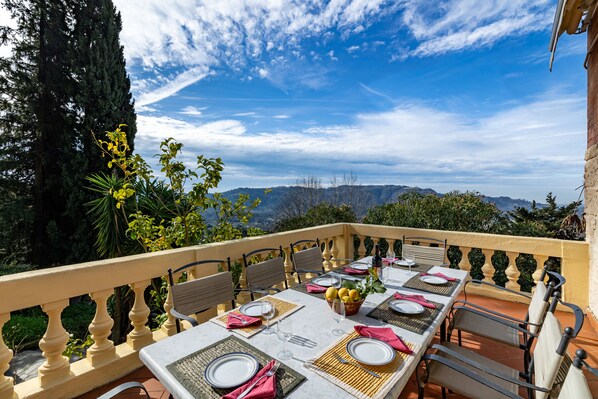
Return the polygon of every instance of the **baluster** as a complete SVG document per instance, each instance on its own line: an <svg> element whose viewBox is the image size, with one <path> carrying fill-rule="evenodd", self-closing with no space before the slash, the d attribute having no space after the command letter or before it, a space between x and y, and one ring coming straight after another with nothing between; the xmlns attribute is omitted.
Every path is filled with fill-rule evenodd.
<svg viewBox="0 0 598 399"><path fill-rule="evenodd" d="M365 257L366 252L365 241L366 236L359 235L358 237L360 241L358 251L359 257L360 259Z"/></svg>
<svg viewBox="0 0 598 399"><path fill-rule="evenodd" d="M482 270L484 276L483 281L493 284L495 283L493 277L495 273L495 269L492 263L492 257L495 251L491 249L482 249L482 252L485 258L484 263L481 270Z"/></svg>
<svg viewBox="0 0 598 399"><path fill-rule="evenodd" d="M289 287L292 287L298 284L297 278L297 274L292 274L290 273L294 270L293 269L291 258L291 254L292 248L283 248L284 254L284 264L285 270L287 273L287 281L289 285Z"/></svg>
<svg viewBox="0 0 598 399"><path fill-rule="evenodd" d="M394 254L394 246L395 240L393 239L386 239L388 243L388 251L392 251Z"/></svg>
<svg viewBox="0 0 598 399"><path fill-rule="evenodd" d="M328 271L331 269L332 264L330 261L330 255L329 244L330 240L331 239L327 238L323 240L324 242L324 248L322 254L324 260L323 261L323 265L325 270Z"/></svg>
<svg viewBox="0 0 598 399"><path fill-rule="evenodd" d="M150 311L150 310L145 301L144 294L145 288L150 285L150 280L138 282L129 285L135 293L134 303L129 315L133 329L127 336L127 342L134 350L138 350L152 342L152 334L150 330L146 325Z"/></svg>
<svg viewBox="0 0 598 399"><path fill-rule="evenodd" d="M373 242L372 253L372 257L375 253L375 246L378 245L379 241L380 238L378 238L372 237Z"/></svg>
<svg viewBox="0 0 598 399"><path fill-rule="evenodd" d="M540 278L542 274L545 263L548 260L548 256L542 255L533 255L537 263L536 269L532 275L532 277L535 283L534 287L532 287L532 294L535 290L535 286L540 283L541 283Z"/></svg>
<svg viewBox="0 0 598 399"><path fill-rule="evenodd" d="M4 373L9 369L9 364L13 357L13 351L8 348L4 341L1 333L4 325L10 318L10 313L0 314L0 398L12 399L14 392L14 382L13 378L5 376Z"/></svg>
<svg viewBox="0 0 598 399"><path fill-rule="evenodd" d="M239 288L244 289L248 289L246 275L246 269L242 258L236 260L241 266L241 273L239 279ZM247 303L251 301L251 297L249 292L245 291L242 291L237 294L236 300L236 304L241 305ZM231 265L235 264L235 260L231 260Z"/></svg>
<svg viewBox="0 0 598 399"><path fill-rule="evenodd" d="M174 306L171 291L170 282L167 285L167 294L166 299L164 303L164 310L166 313L167 317L166 321L162 324L161 329L167 336L171 336L176 334L176 323L175 318L170 312ZM173 276L173 280L177 277Z"/></svg>
<svg viewBox="0 0 598 399"><path fill-rule="evenodd" d="M94 367L115 357L116 353L115 347L112 341L108 339L114 324L113 320L109 315L107 308L107 300L114 292L113 288L107 290L91 293L90 296L96 304L96 310L94 318L89 326L89 330L95 343L87 350L86 356L89 363Z"/></svg>
<svg viewBox="0 0 598 399"><path fill-rule="evenodd" d="M333 262L332 267L336 268L340 266L341 261L337 260L336 260L339 253L339 250L336 243L337 243L337 238L339 237L333 237L332 240L332 244L330 252L332 257Z"/></svg>
<svg viewBox="0 0 598 399"><path fill-rule="evenodd" d="M47 329L39 344L40 349L43 351L43 355L46 359L45 363L38 369L38 377L41 389L64 378L68 377L70 370L69 359L61 354L66 350L69 335L62 325L61 318L62 310L70 304L68 299L63 300L41 305L42 309L48 316L48 322Z"/></svg>
<svg viewBox="0 0 598 399"><path fill-rule="evenodd" d="M460 270L462 270L467 271L470 276L471 270L471 263L470 263L468 255L472 248L468 247L460 247L462 253L462 257L460 262L459 265Z"/></svg>
<svg viewBox="0 0 598 399"><path fill-rule="evenodd" d="M521 274L517 268L516 263L516 259L518 254L514 252L505 252L508 259L509 265L505 271L508 281L505 287L516 291L520 291L520 285L516 282Z"/></svg>

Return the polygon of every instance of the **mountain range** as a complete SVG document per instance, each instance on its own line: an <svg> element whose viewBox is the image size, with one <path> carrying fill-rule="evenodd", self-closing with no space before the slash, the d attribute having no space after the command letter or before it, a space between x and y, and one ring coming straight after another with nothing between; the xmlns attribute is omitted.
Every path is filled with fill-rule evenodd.
<svg viewBox="0 0 598 399"><path fill-rule="evenodd" d="M250 225L267 230L271 229L284 211L286 206L309 208L308 204L313 204L322 201L327 201L334 204L346 203L351 204L359 219L364 216L369 208L379 205L396 201L398 196L408 191L415 191L424 194L444 195L429 188L412 187L401 185L341 185L336 187L320 188L309 188L297 186L281 186L270 188L238 188L220 193L226 198L235 201L239 194L249 194L252 200L258 198L262 200L260 204L254 211ZM522 199L515 199L505 196L496 197L482 196L484 201L495 204L497 208L504 212L512 210L518 207L530 208L533 202ZM293 201L293 204L288 204L289 200ZM208 221L212 218L207 215Z"/></svg>

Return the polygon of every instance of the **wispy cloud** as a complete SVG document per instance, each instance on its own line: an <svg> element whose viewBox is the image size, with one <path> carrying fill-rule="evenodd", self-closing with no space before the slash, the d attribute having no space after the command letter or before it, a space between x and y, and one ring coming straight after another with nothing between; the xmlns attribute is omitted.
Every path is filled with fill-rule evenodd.
<svg viewBox="0 0 598 399"><path fill-rule="evenodd" d="M406 3L403 15L403 22L417 41L417 46L402 56L424 57L467 49L484 47L493 45L497 41L510 36L518 36L545 29L551 25L554 11L554 4L545 0L448 0L435 9L422 2L413 1Z"/></svg>
<svg viewBox="0 0 598 399"><path fill-rule="evenodd" d="M163 85L149 91L140 94L137 98L136 103L142 106L148 105L169 97L175 94L184 88L204 78L209 75L208 71L202 67L193 67L179 74L174 78Z"/></svg>
<svg viewBox="0 0 598 399"><path fill-rule="evenodd" d="M204 124L195 124L174 119L145 116L139 116L138 148L151 148L169 132L186 145L187 153L221 157L231 167L244 170L247 177L242 181L230 174L223 187L248 186L266 186L275 181L279 184L289 184L288 175L301 176L309 165L318 165L317 172L323 175L356 170L363 183L393 183L400 177L400 183L448 190L457 188L478 190L496 196L508 188L511 195L542 200L550 189L564 200L573 190L583 176L583 155L585 147L584 100L577 97L568 97L561 95L548 100L540 97L527 104L504 109L484 118L472 119L466 115L448 112L420 104L404 104L382 112L357 114L352 124L322 126L296 131L250 131L244 123L234 120L225 120ZM264 183L260 176L269 176Z"/></svg>
<svg viewBox="0 0 598 399"><path fill-rule="evenodd" d="M194 116L202 116L204 110L208 108L207 107L203 107L199 108L192 106L187 106L183 108L183 109L180 113L185 115Z"/></svg>

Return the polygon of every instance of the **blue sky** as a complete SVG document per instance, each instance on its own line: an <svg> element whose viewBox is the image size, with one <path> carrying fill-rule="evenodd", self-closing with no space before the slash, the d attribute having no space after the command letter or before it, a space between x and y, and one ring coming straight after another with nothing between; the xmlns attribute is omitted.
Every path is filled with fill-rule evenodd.
<svg viewBox="0 0 598 399"><path fill-rule="evenodd" d="M538 0L449 0L440 2L363 0L307 1L257 0L203 1L115 0L124 22L120 42L124 45L138 116L136 150L149 160L158 150L159 141L172 136L184 144L184 155L191 165L198 154L222 158L226 164L220 189L289 185L310 174L321 178L325 186L334 177L353 171L361 184L399 184L431 188L443 192L455 189L543 201L548 192L556 193L559 203L577 199L583 179L583 163L586 141L586 73L582 66L585 54L586 35L561 38L553 72L548 72L548 45L556 1Z"/></svg>

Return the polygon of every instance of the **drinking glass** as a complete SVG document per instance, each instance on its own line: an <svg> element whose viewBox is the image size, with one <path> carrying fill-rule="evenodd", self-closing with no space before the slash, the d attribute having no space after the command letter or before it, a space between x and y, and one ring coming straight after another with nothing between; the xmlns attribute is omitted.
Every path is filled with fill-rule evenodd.
<svg viewBox="0 0 598 399"><path fill-rule="evenodd" d="M404 259L407 263L408 262L409 271L411 271L411 267L415 264L415 256L414 252L410 251L406 251L404 254Z"/></svg>
<svg viewBox="0 0 598 399"><path fill-rule="evenodd" d="M266 329L262 332L265 334L273 334L274 332L269 326L269 320L273 318L275 314L276 310L274 305L269 301L265 300L261 301L261 315L266 319L267 323Z"/></svg>
<svg viewBox="0 0 598 399"><path fill-rule="evenodd" d="M292 352L286 349L286 344L291 338L293 334L293 328L291 319L287 317L278 321L277 326L277 336L283 343L282 351L277 354L278 358L282 360L288 360L293 356Z"/></svg>
<svg viewBox="0 0 598 399"><path fill-rule="evenodd" d="M338 299L334 299L332 303L333 319L339 324L345 320L345 307L344 302ZM332 330L333 335L340 336L345 334L346 332L338 327Z"/></svg>
<svg viewBox="0 0 598 399"><path fill-rule="evenodd" d="M334 279L332 281L332 286L338 290L339 289L342 287L342 277L338 276L333 276L330 278Z"/></svg>
<svg viewBox="0 0 598 399"><path fill-rule="evenodd" d="M394 264L395 258L395 254L392 248L389 248L386 254L386 259L389 266L391 266Z"/></svg>
<svg viewBox="0 0 598 399"><path fill-rule="evenodd" d="M379 277L380 281L386 286L387 281L388 282L390 274L390 272L392 268L390 265L383 265L383 266L381 269Z"/></svg>

